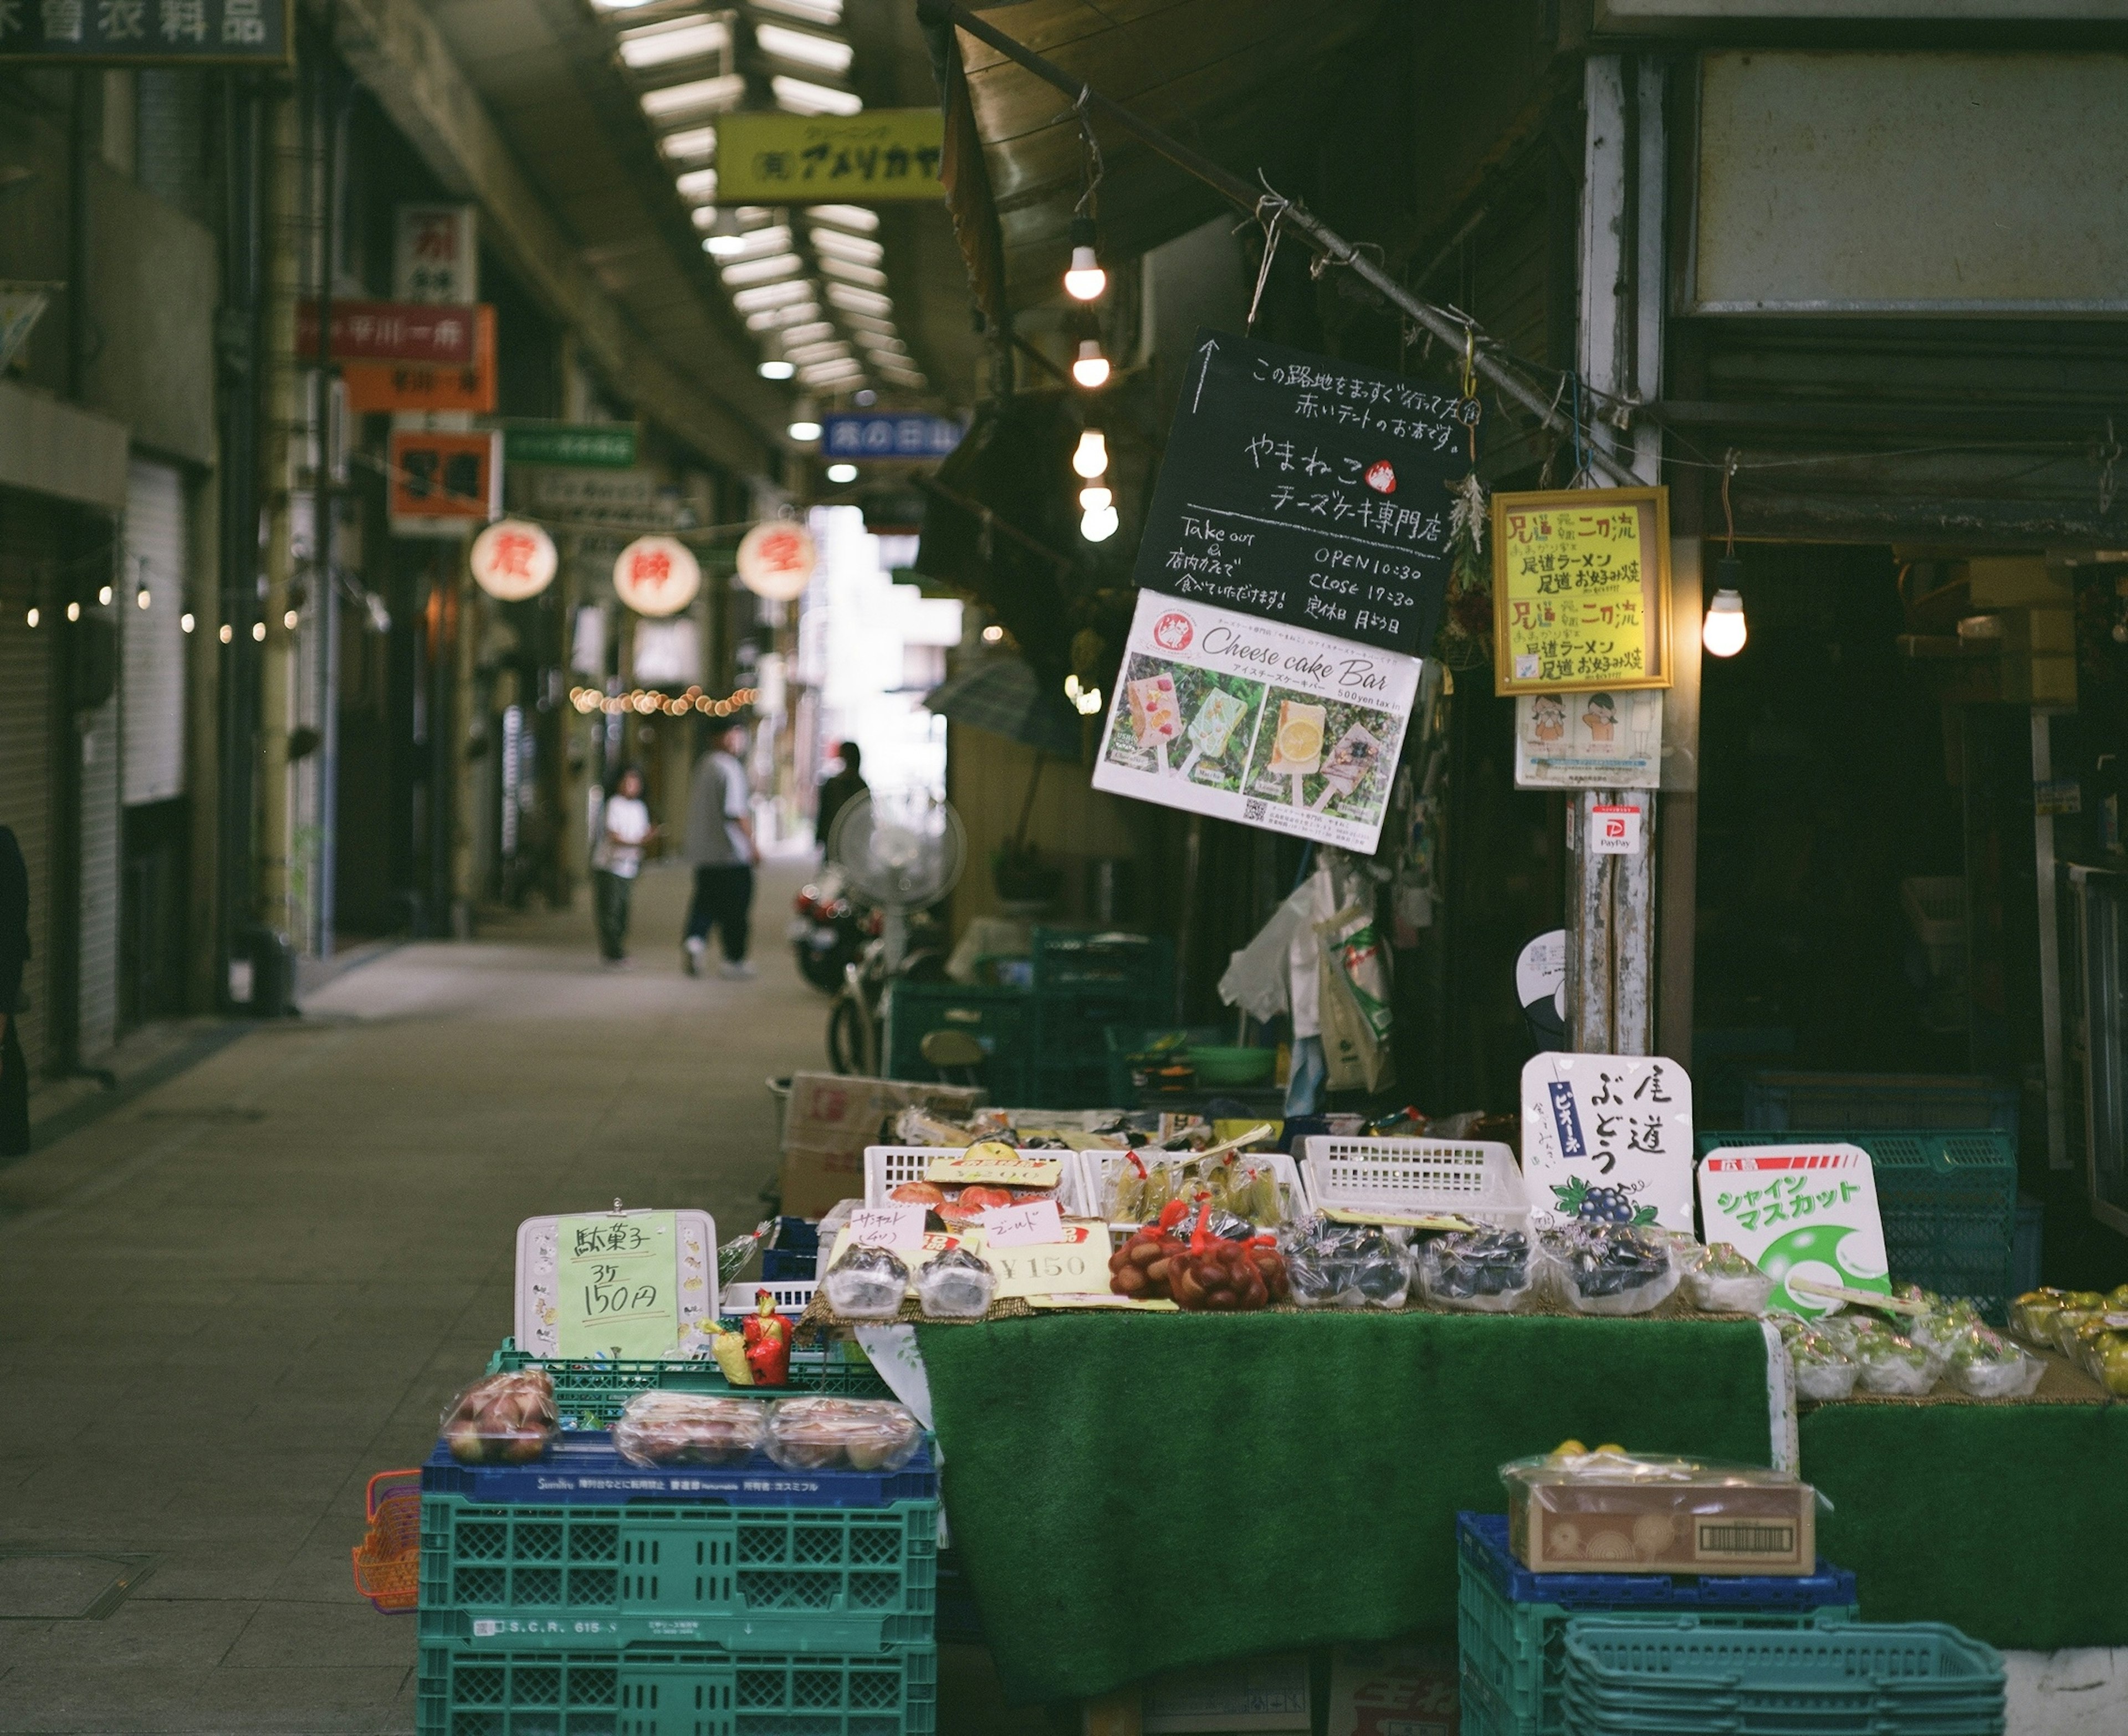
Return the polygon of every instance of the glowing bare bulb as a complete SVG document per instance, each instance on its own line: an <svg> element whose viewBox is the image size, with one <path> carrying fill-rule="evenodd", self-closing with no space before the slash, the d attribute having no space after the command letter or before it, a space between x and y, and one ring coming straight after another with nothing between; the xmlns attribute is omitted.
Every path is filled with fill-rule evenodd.
<svg viewBox="0 0 2128 1736"><path fill-rule="evenodd" d="M1071 458L1072 468L1081 478L1090 481L1103 475L1108 467L1108 454L1104 435L1099 429L1089 429L1083 431Z"/></svg>
<svg viewBox="0 0 2128 1736"><path fill-rule="evenodd" d="M1079 301L1091 301L1100 296L1107 287L1107 273L1099 263L1095 249L1090 246L1079 246L1072 249L1071 264L1063 276L1063 284L1068 296Z"/></svg>
<svg viewBox="0 0 2128 1736"><path fill-rule="evenodd" d="M1110 377L1110 364L1101 351L1098 339L1087 339L1080 343L1077 357L1071 367L1071 373L1076 382L1084 389L1095 390L1104 385Z"/></svg>
<svg viewBox="0 0 2128 1736"><path fill-rule="evenodd" d="M1119 515L1111 505L1089 510L1082 516L1081 532L1082 538L1090 543L1104 542L1114 534L1119 525Z"/></svg>
<svg viewBox="0 0 2128 1736"><path fill-rule="evenodd" d="M299 626L300 616L296 609L292 609L286 611L283 617L284 628L288 631L292 632L296 631Z"/></svg>
<svg viewBox="0 0 2128 1736"><path fill-rule="evenodd" d="M34 629L40 624L40 609L33 604L26 610L26 624L29 628Z"/></svg>
<svg viewBox="0 0 2128 1736"><path fill-rule="evenodd" d="M1079 491L1078 501L1084 513L1108 508L1113 505L1113 491L1100 483L1090 483Z"/></svg>
<svg viewBox="0 0 2128 1736"><path fill-rule="evenodd" d="M109 606L112 600L113 593L112 587L107 584L99 588L97 600L99 605Z"/></svg>
<svg viewBox="0 0 2128 1736"><path fill-rule="evenodd" d="M221 643L226 645L233 642L234 633L232 626L225 623L219 628L217 636Z"/></svg>
<svg viewBox="0 0 2128 1736"><path fill-rule="evenodd" d="M192 612L187 610L181 614L179 623L182 632L188 636L194 632L197 625L196 618Z"/></svg>
<svg viewBox="0 0 2128 1736"><path fill-rule="evenodd" d="M264 643L266 637L266 627L263 621L254 622L251 629L251 636L255 643Z"/></svg>
<svg viewBox="0 0 2128 1736"><path fill-rule="evenodd" d="M136 591L136 607L144 611L150 608L150 592L147 587L143 586Z"/></svg>
<svg viewBox="0 0 2128 1736"><path fill-rule="evenodd" d="M70 623L78 622L81 615L81 606L78 600L70 600L66 606L66 618Z"/></svg>
<svg viewBox="0 0 2128 1736"><path fill-rule="evenodd" d="M1749 633L1741 594L1735 590L1718 590L1708 605L1703 625L1703 644L1708 655L1725 658L1735 656L1744 647Z"/></svg>

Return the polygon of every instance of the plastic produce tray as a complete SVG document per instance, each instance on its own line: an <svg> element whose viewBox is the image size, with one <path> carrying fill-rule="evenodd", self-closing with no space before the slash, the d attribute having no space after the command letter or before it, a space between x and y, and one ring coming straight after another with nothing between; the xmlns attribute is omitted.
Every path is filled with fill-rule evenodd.
<svg viewBox="0 0 2128 1736"><path fill-rule="evenodd" d="M938 1497L938 1478L927 1440L900 1471L784 1470L759 1452L741 1466L639 1468L621 1458L604 1433L586 1431L563 1436L541 1459L525 1465L466 1465L456 1461L440 1442L421 1468L423 1496L457 1495L482 1504L526 1503L546 1506L608 1506L639 1502L713 1501L747 1507L872 1508Z"/></svg>
<svg viewBox="0 0 2128 1736"><path fill-rule="evenodd" d="M1499 1143L1404 1138L1310 1136L1303 1140L1303 1173L1314 1206L1375 1209L1404 1213L1456 1212L1504 1227L1527 1229L1531 1212L1522 1175L1508 1146Z"/></svg>
<svg viewBox="0 0 2128 1736"><path fill-rule="evenodd" d="M1838 1141L1855 1145L1871 1156L1891 1276L1949 1296L1971 1297L1992 1323L2002 1326L2016 1287L2016 1151L2014 1135L1998 1130L1890 1129L1850 1126L1844 1129L1702 1132L1697 1140L1700 1156L1722 1147Z"/></svg>
<svg viewBox="0 0 2128 1736"><path fill-rule="evenodd" d="M1620 1622L1607 1615L1572 1618L1565 1639L1565 1729L1585 1736L1731 1731L1741 1736L1864 1730L1883 1736L1998 1736L2004 1727L2004 1679L2001 1654L1946 1625L1846 1624L1793 1629L1717 1628L1684 1615L1667 1622Z"/></svg>
<svg viewBox="0 0 2128 1736"><path fill-rule="evenodd" d="M419 1736L932 1736L937 1729L938 1658L934 1646L861 1656L739 1652L696 1647L581 1648L562 1652L528 1651L515 1646L425 1642L420 1646L416 1728Z"/></svg>
<svg viewBox="0 0 2128 1736"><path fill-rule="evenodd" d="M903 1501L882 1509L735 1508L713 1502L590 1506L477 1504L458 1496L430 1495L421 1501L420 1634L424 1640L492 1640L527 1648L625 1647L639 1643L798 1652L864 1653L934 1640L937 1501Z"/></svg>
<svg viewBox="0 0 2128 1736"><path fill-rule="evenodd" d="M793 1349L787 1385L779 1387L734 1387L712 1361L601 1360L579 1361L537 1358L516 1349L514 1340L506 1340L487 1364L490 1373L532 1367L545 1368L553 1382L558 1415L565 1430L608 1429L636 1394L650 1390L699 1392L765 1399L813 1395L877 1398L894 1396L869 1362L843 1358L835 1346ZM785 1283L768 1286L778 1293L801 1288L809 1296L814 1286L809 1280L801 1285Z"/></svg>
<svg viewBox="0 0 2128 1736"><path fill-rule="evenodd" d="M1270 1164L1288 1221L1307 1216L1314 1204L1299 1168L1287 1154L1272 1150L1251 1150L1240 1154L1237 1161L1252 1164ZM1104 1209L1109 1179L1129 1162L1129 1154L1119 1151L1090 1150L1076 1154L1080 1164L1079 1193L1088 1202L1089 1212L1096 1216ZM1148 1150L1138 1154L1148 1164L1161 1159L1188 1157L1189 1153L1161 1153Z"/></svg>
<svg viewBox="0 0 2128 1736"><path fill-rule="evenodd" d="M1817 1574L1801 1578L1538 1574L1522 1566L1509 1552L1506 1516L1465 1513L1458 1515L1459 1629L1465 1736L1558 1736L1564 1728L1564 1646L1568 1621L1578 1612L1595 1611L1633 1619L1670 1618L1687 1610L1707 1624L1793 1627L1855 1619L1855 1577L1821 1560Z"/></svg>
<svg viewBox="0 0 2128 1736"><path fill-rule="evenodd" d="M905 1183L922 1181L930 1160L934 1157L960 1155L955 1148L929 1148L876 1145L866 1147L864 1163L867 1206L877 1207L892 1204L891 1189ZM1067 1215L1084 1215L1090 1209L1081 1197L1080 1174L1070 1151L1030 1149L1023 1155L1035 1160L1061 1160L1058 1197L1060 1209Z"/></svg>

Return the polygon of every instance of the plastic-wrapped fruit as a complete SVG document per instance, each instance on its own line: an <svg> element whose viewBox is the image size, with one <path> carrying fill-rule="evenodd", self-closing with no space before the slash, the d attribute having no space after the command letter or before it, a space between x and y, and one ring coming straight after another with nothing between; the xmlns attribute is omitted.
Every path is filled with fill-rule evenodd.
<svg viewBox="0 0 2128 1736"><path fill-rule="evenodd" d="M1694 1306L1706 1311L1762 1314L1774 1288L1774 1279L1728 1243L1695 1248L1684 1259L1684 1281Z"/></svg>
<svg viewBox="0 0 2128 1736"><path fill-rule="evenodd" d="M2110 1333L2091 1347L2091 1373L2113 1397L2128 1398L2128 1332Z"/></svg>
<svg viewBox="0 0 2128 1736"><path fill-rule="evenodd" d="M920 1307L927 1317L959 1320L981 1319L987 1312L996 1287L995 1274L987 1262L966 1248L957 1245L944 1250L919 1270L915 1281Z"/></svg>
<svg viewBox="0 0 2128 1736"><path fill-rule="evenodd" d="M1294 1301L1301 1307L1401 1308L1408 1297L1411 1271L1405 1250L1379 1226L1341 1224L1319 1216L1290 1226L1279 1239Z"/></svg>
<svg viewBox="0 0 2128 1736"><path fill-rule="evenodd" d="M912 1413L893 1402L809 1397L778 1402L772 1407L767 1430L766 1449L778 1465L789 1470L814 1470L841 1467L867 1471L900 1469L914 1453L923 1431Z"/></svg>
<svg viewBox="0 0 2128 1736"><path fill-rule="evenodd" d="M2043 1345L2053 1344L2053 1325L2068 1293L2055 1288L2041 1288L2024 1293L2015 1299L2008 1313L2011 1330L2026 1341Z"/></svg>
<svg viewBox="0 0 2128 1736"><path fill-rule="evenodd" d="M1914 1341L1938 1356L1946 1356L1951 1345L1969 1327L1982 1324L1978 1309L1969 1300L1960 1298L1945 1301L1926 1314L1910 1322L1907 1334Z"/></svg>
<svg viewBox="0 0 2128 1736"><path fill-rule="evenodd" d="M623 1459L637 1466L679 1464L727 1466L744 1463L763 1440L769 1407L758 1401L705 1393L652 1389L632 1398L611 1430L612 1444Z"/></svg>
<svg viewBox="0 0 2128 1736"><path fill-rule="evenodd" d="M463 1463L527 1463L541 1457L558 1428L550 1376L543 1369L531 1368L491 1374L461 1391L440 1417L441 1433L454 1457Z"/></svg>
<svg viewBox="0 0 2128 1736"><path fill-rule="evenodd" d="M1679 1274L1673 1245L1662 1233L1622 1225L1598 1226L1579 1225L1545 1232L1541 1243L1560 1270L1567 1301L1578 1312L1612 1316L1640 1314L1655 1308L1678 1288Z"/></svg>
<svg viewBox="0 0 2128 1736"><path fill-rule="evenodd" d="M1806 1326L1788 1342L1798 1398L1820 1402L1846 1399L1851 1395L1859 1372L1858 1365L1836 1338Z"/></svg>
<svg viewBox="0 0 2128 1736"><path fill-rule="evenodd" d="M1183 1250L1183 1243L1158 1229L1143 1229L1133 1233L1110 1256L1111 1289L1114 1293L1145 1300L1165 1299L1170 1296L1169 1282L1171 1257Z"/></svg>
<svg viewBox="0 0 2128 1736"><path fill-rule="evenodd" d="M1883 1394L1921 1396L1931 1390L1943 1370L1942 1359L1907 1339L1895 1335L1888 1340L1873 1339L1859 1349L1860 1383L1865 1391Z"/></svg>
<svg viewBox="0 0 2128 1736"><path fill-rule="evenodd" d="M1429 1302L1461 1311L1506 1312L1524 1303L1536 1285L1530 1239L1523 1231L1487 1227L1436 1237L1422 1251L1418 1264L1422 1291Z"/></svg>
<svg viewBox="0 0 2128 1736"><path fill-rule="evenodd" d="M1980 1399L2027 1396L2035 1389L2045 1369L2040 1360L2002 1335L1976 1322L1962 1330L1945 1346L1948 1373L1954 1384L1969 1396Z"/></svg>

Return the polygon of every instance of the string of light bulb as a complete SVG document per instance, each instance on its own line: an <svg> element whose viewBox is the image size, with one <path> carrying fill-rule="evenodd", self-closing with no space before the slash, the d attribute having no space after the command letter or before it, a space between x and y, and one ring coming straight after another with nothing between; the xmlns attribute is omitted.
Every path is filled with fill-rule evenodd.
<svg viewBox="0 0 2128 1736"><path fill-rule="evenodd" d="M756 687L740 688L723 699L712 699L696 685L676 696L657 690L639 689L610 695L596 688L578 685L569 691L570 704L582 715L596 712L612 716L633 712L641 715L662 714L677 717L692 712L725 718L751 707L758 695Z"/></svg>

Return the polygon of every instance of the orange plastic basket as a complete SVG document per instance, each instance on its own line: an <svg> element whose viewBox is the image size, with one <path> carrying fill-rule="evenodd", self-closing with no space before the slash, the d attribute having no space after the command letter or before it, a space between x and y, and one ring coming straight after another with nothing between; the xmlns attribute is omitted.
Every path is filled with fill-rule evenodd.
<svg viewBox="0 0 2128 1736"><path fill-rule="evenodd" d="M417 1607L419 1587L420 1489L419 1468L381 1472L370 1479L364 1495L368 1527L363 1544L351 1550L354 1580L358 1590L381 1614L411 1613ZM379 1483L391 1482L380 1494Z"/></svg>

